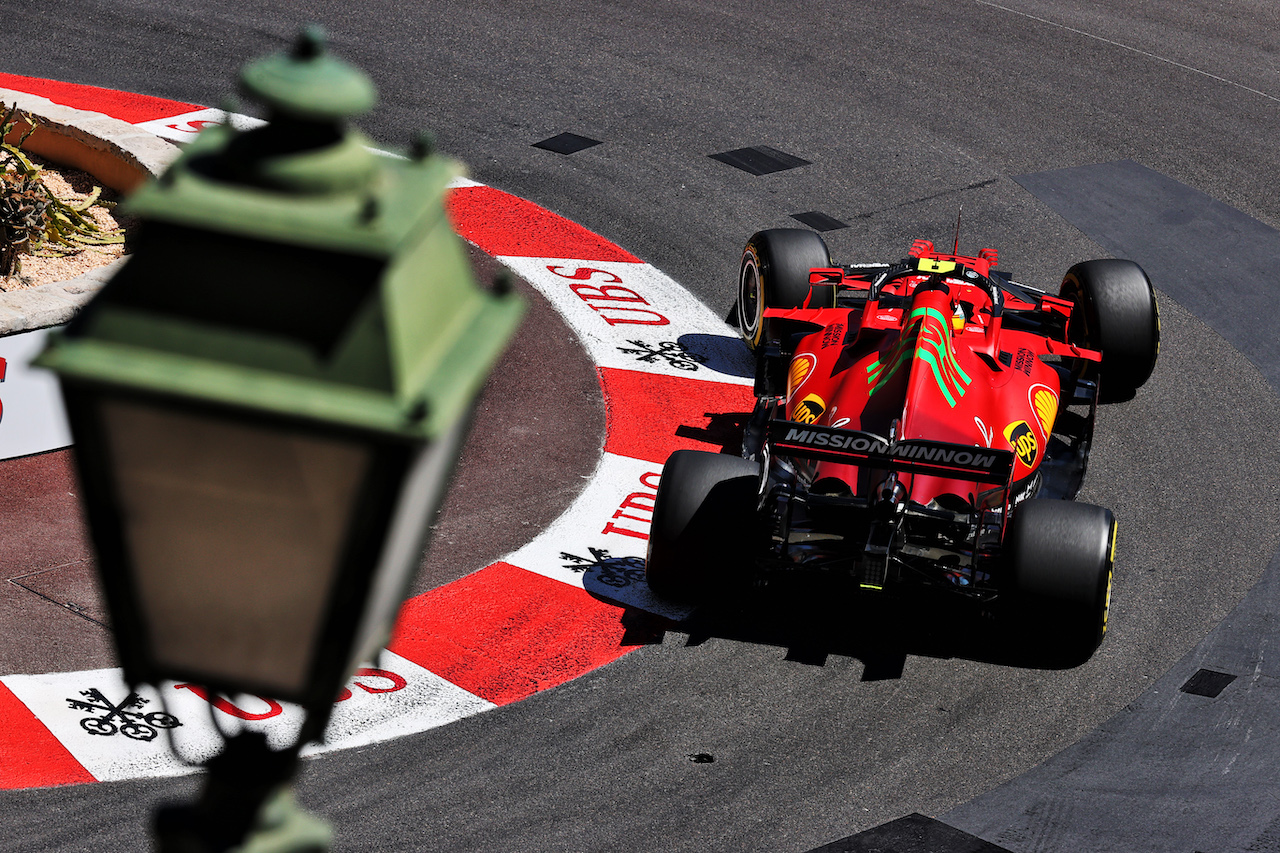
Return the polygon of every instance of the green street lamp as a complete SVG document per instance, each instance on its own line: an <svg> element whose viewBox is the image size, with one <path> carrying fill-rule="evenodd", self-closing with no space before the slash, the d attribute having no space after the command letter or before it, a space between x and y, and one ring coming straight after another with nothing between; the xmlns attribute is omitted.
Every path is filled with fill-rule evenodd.
<svg viewBox="0 0 1280 853"><path fill-rule="evenodd" d="M59 376L72 429L88 519L125 679L133 686L181 679L221 693L250 693L299 703L308 719L293 748L273 753L260 735L239 735L213 760L202 802L162 814L158 827L162 851L324 849L323 834L287 806L288 784L300 745L321 736L337 694L352 671L384 645L424 548L428 527L459 451L476 395L519 320L524 306L514 294L484 292L474 285L465 251L446 218L442 195L457 169L421 144L404 160L374 153L344 122L374 105L375 90L364 74L326 54L321 32L309 29L291 52L259 60L242 70L241 88L268 107L269 124L249 132L214 127L202 134L167 173L132 196L126 206L141 222L132 259L37 360Z"/></svg>

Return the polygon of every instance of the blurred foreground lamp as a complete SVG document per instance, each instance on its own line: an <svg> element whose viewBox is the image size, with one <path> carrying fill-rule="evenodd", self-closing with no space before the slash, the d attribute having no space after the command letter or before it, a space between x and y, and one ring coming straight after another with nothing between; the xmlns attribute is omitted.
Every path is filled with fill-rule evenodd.
<svg viewBox="0 0 1280 853"><path fill-rule="evenodd" d="M309 29L291 52L250 63L241 74L242 88L269 108L269 125L243 133L221 126L204 132L163 177L130 197L126 210L142 220L132 259L38 360L60 378L76 446L87 511L125 678L132 685L182 679L222 693L249 693L300 703L309 713L296 748L323 733L333 701L351 672L386 643L469 422L474 399L519 319L523 306L515 294L483 292L474 285L464 247L447 222L442 199L456 168L419 145L407 160L374 154L344 120L372 108L376 94L365 75L326 54L321 32ZM230 747L213 762L259 764L271 760L263 743ZM230 849L233 839L173 849Z"/></svg>

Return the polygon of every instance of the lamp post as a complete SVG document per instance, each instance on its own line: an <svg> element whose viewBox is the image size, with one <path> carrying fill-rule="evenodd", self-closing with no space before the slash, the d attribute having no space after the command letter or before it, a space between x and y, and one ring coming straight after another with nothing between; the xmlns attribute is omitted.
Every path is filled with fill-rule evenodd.
<svg viewBox="0 0 1280 853"><path fill-rule="evenodd" d="M156 826L163 851L276 851L325 849L326 828L289 806L289 784L300 745L321 736L337 693L353 671L386 643L467 428L474 399L524 310L514 294L485 292L475 287L462 243L451 230L441 201L456 168L420 143L406 160L380 156L345 121L371 108L376 96L367 76L327 54L320 31L305 31L292 52L255 61L240 74L243 91L267 105L269 124L245 133L223 126L205 131L160 179L139 190L126 204L142 223L131 260L37 360L59 376L72 429L88 520L125 679L132 686L181 679L220 693L250 693L299 703L308 713L296 745L277 753L256 733L237 734L212 761L201 801L162 812Z"/></svg>

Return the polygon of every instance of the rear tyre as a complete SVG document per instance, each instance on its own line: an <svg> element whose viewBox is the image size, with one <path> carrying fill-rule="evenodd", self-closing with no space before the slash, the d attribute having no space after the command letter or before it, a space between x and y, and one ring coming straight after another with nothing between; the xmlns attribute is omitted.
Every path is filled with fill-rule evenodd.
<svg viewBox="0 0 1280 853"><path fill-rule="evenodd" d="M1113 514L1105 508L1068 501L1032 498L1019 505L1011 520L1005 544L1012 614L1025 639L1057 665L1075 666L1089 659L1107 632L1112 583L1116 524Z"/></svg>
<svg viewBox="0 0 1280 853"><path fill-rule="evenodd" d="M740 267L737 308L740 333L752 351L769 339L763 315L765 308L802 308L810 297L809 272L814 268L831 266L829 250L819 233L802 229L770 229L757 232L751 237L744 250ZM833 307L835 291L831 286L819 289L814 301L821 301L806 307Z"/></svg>
<svg viewBox="0 0 1280 853"><path fill-rule="evenodd" d="M1152 374L1158 355L1160 330L1157 301L1151 283L1144 270L1132 261L1116 259L1100 259L1082 262L1071 267L1065 275L1060 294L1075 303L1070 322L1071 343L1102 352L1102 361L1096 371L1099 382L1099 396L1105 403L1130 399Z"/></svg>
<svg viewBox="0 0 1280 853"><path fill-rule="evenodd" d="M758 534L755 514L761 465L739 457L694 450L680 450L670 455L664 468L655 501L646 562L646 579L651 590L662 599L699 604L733 581L750 563Z"/></svg>

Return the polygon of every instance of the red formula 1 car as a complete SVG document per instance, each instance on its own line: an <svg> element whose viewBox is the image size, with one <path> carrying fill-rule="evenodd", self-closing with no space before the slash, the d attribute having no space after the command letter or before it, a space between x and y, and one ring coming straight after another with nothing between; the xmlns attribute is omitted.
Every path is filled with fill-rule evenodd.
<svg viewBox="0 0 1280 853"><path fill-rule="evenodd" d="M930 241L916 240L907 258L892 264L835 265L817 232L777 228L753 235L742 257L737 312L741 334L757 356L756 406L745 428L742 456L679 450L667 460L655 504L647 564L648 585L660 596L693 602L706 600L736 582L803 570L846 579L867 595L931 593L965 597L996 613L1003 608L1082 661L1094 652L1106 629L1116 525L1110 510L1072 501L1083 482L1098 402L1129 399L1153 372L1160 328L1154 291L1144 271L1132 261L1108 259L1078 263L1067 272L1058 297L1020 284L996 270L997 252L985 248L974 257L938 252Z"/></svg>

